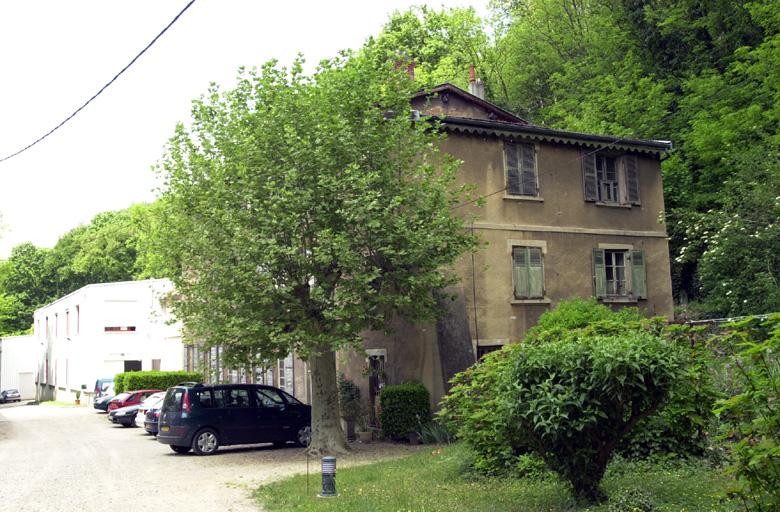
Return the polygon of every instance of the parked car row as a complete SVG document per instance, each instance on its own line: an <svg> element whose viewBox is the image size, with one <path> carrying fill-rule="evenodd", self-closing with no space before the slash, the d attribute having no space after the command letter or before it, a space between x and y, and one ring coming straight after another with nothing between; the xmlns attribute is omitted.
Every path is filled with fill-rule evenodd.
<svg viewBox="0 0 780 512"><path fill-rule="evenodd" d="M241 444L272 443L276 446L282 446L292 443L302 446L308 446L311 436L311 408L283 390L271 386L246 384L208 385L187 382L170 388L165 392L157 390L134 390L114 396L105 401L105 397L96 397L94 408L107 411L109 421L129 427L141 424L146 432L157 436L157 442L169 445L174 452L182 454L192 451L199 455L212 455L221 446Z"/></svg>

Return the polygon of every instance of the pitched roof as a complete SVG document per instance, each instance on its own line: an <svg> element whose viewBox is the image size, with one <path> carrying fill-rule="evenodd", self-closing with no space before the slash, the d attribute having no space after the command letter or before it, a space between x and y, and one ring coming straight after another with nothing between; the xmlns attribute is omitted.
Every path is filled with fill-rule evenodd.
<svg viewBox="0 0 780 512"><path fill-rule="evenodd" d="M438 116L446 129L467 133L513 137L521 136L535 140L597 148L610 148L621 150L660 155L671 150L673 145L670 141L637 139L633 138L591 134L579 132L554 129L535 125L492 103L467 92L450 83L445 83L428 90L420 91L414 95L413 99L446 93L455 95L466 101L475 105L492 114L492 119L480 119L446 115Z"/></svg>
<svg viewBox="0 0 780 512"><path fill-rule="evenodd" d="M473 103L494 114L497 119L502 119L502 122L521 124L529 124L529 122L510 112L492 103L470 93L450 83L445 83L428 90L422 90L415 94L412 99L424 97L437 94L448 93L453 94L460 97L466 101Z"/></svg>

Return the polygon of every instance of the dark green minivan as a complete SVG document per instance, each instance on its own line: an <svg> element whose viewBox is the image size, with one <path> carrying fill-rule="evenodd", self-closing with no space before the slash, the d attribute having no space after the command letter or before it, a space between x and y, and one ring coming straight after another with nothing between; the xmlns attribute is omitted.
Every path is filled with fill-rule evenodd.
<svg viewBox="0 0 780 512"><path fill-rule="evenodd" d="M280 446L292 442L307 447L311 436L311 408L288 393L272 386L247 384L209 385L187 383L169 388L164 399L160 413L157 441L169 445L176 453L186 453L191 450L200 455L214 454L220 446L227 445L270 443Z"/></svg>

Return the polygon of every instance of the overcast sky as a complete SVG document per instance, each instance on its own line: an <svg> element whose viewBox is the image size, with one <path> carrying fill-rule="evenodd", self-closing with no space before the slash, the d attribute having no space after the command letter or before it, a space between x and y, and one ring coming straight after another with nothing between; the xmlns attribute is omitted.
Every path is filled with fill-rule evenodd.
<svg viewBox="0 0 780 512"><path fill-rule="evenodd" d="M175 25L115 83L71 121L40 144L18 156L0 164L0 225L0 259L7 257L12 247L25 241L51 248L61 235L103 211L121 209L138 202L154 200L155 177L150 167L160 158L164 144L178 121L188 121L191 100L205 92L210 81L230 86L240 65L253 66L274 58L288 64L300 51L310 64L336 54L340 49L359 47L369 35L376 34L392 12L425 2L420 0L356 1L299 1L197 0ZM136 55L185 6L188 0L61 1L1 0L0 11L0 158L17 151L50 130L90 97ZM483 15L488 0L430 1L431 7L472 5Z"/></svg>

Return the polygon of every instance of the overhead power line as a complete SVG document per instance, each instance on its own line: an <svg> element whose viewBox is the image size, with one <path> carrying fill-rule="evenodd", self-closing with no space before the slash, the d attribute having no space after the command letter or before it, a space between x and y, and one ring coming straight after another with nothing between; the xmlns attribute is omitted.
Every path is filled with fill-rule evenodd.
<svg viewBox="0 0 780 512"><path fill-rule="evenodd" d="M188 10L195 0L190 0L185 6L163 29L155 38L148 44L126 65L122 69L83 104L65 119L39 138L19 150L0 159L0 163L4 162L30 149L48 137L64 125L74 117L101 94L111 85L141 57L148 49L152 47L163 34Z"/></svg>

